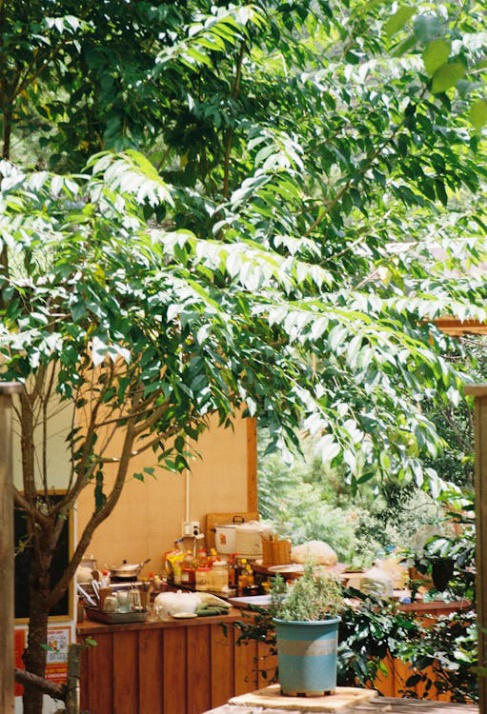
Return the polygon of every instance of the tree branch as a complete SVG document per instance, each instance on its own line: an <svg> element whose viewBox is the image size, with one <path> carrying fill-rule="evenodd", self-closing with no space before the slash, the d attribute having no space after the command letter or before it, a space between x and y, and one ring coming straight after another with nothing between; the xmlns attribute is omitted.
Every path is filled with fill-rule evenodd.
<svg viewBox="0 0 487 714"><path fill-rule="evenodd" d="M223 196L226 198L229 194L229 186L230 160L233 136L234 132L233 127L228 127L225 133L224 173L223 184ZM237 100L240 92L240 88L242 73L242 66L246 45L245 41L242 41L240 47L237 59L235 78L232 94L233 101Z"/></svg>
<svg viewBox="0 0 487 714"><path fill-rule="evenodd" d="M304 237L308 237L316 228L321 222L325 215L329 213L343 197L357 180L357 175L363 176L368 171L375 160L396 136L403 126L405 121L405 115L387 138L373 151L369 155L366 159L363 166L351 176L348 179L342 188L331 201L326 201L320 210L319 208L318 216L304 234ZM428 87L425 85L419 97L419 102L424 96Z"/></svg>
<svg viewBox="0 0 487 714"><path fill-rule="evenodd" d="M111 514L119 499L123 489L130 461L133 443L135 438L133 418L129 418L129 422L126 433L121 457L114 485L111 492L104 505L97 511L93 513L80 538L78 544L72 557L62 576L52 590L49 599L50 607L57 603L67 589L72 578L90 542L95 529Z"/></svg>
<svg viewBox="0 0 487 714"><path fill-rule="evenodd" d="M45 527L49 524L49 518L46 516L27 500L21 492L14 486L14 502L17 506L23 510L34 520L40 524Z"/></svg>
<svg viewBox="0 0 487 714"><path fill-rule="evenodd" d="M146 419L143 423L138 425L134 432L136 438L145 431L150 428L168 411L169 407L169 402L166 401L158 407L157 407L152 411L151 416Z"/></svg>
<svg viewBox="0 0 487 714"><path fill-rule="evenodd" d="M16 668L14 669L15 677L15 681L25 686L31 687L47 695L56 700L65 701L66 695L66 690L64 686L49 681L32 673Z"/></svg>

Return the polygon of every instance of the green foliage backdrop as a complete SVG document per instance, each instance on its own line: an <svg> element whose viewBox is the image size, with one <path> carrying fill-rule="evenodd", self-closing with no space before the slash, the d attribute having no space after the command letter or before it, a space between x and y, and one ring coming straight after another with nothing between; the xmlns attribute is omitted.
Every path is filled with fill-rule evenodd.
<svg viewBox="0 0 487 714"><path fill-rule="evenodd" d="M434 470L423 468L422 455L436 456L443 443L420 403L460 401L461 378L444 357L449 342L431 323L439 314L485 320L485 283L476 267L485 259L485 102L486 45L482 2L420 2L399 6L386 0L265 0L251 4L206 1L94 2L12 0L0 3L0 98L3 158L0 203L0 375L27 384L19 409L24 455L24 491L15 498L29 516L36 554L30 593L37 603L26 662L29 669L42 674L45 658L36 651L46 623L43 613L62 594L94 529L113 510L130 470L130 457L141 448L154 448L161 464L180 471L187 463L187 439L195 441L213 411L225 425L241 405L267 425L272 443L285 453L300 424L316 438L322 460L345 471L353 489L375 477L413 478L438 490L442 484ZM72 455L68 494L60 503L39 510L36 491L50 492L45 407L54 395L70 408L85 409L88 431L67 430ZM50 592L45 571L67 512L86 485L94 489L94 513L67 572ZM126 434L113 490L105 492L106 447L97 440L98 428L107 421ZM43 443L39 459L31 457L34 443ZM27 695L25 714L37 711Z"/></svg>

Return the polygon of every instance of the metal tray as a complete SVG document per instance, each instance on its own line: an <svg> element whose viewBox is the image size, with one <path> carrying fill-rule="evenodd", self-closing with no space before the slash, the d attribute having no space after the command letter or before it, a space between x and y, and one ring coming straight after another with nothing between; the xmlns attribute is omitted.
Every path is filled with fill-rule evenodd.
<svg viewBox="0 0 487 714"><path fill-rule="evenodd" d="M147 611L137 612L117 613L119 612L112 613L104 612L97 609L96 608L86 607L85 610L87 618L109 624L123 624L139 622L145 622L147 615Z"/></svg>

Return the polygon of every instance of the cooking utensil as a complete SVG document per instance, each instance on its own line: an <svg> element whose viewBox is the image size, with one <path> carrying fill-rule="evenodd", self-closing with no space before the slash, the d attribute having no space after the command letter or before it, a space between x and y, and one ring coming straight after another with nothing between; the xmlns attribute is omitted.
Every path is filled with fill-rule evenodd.
<svg viewBox="0 0 487 714"><path fill-rule="evenodd" d="M141 563L137 564L129 564L125 559L120 566L110 566L109 571L110 569L111 577L114 578L124 580L136 579L143 567L146 563L150 562L150 557Z"/></svg>
<svg viewBox="0 0 487 714"><path fill-rule="evenodd" d="M235 540L235 552L242 556L251 557L261 556L263 553L262 535L265 533L270 534L270 526L263 524L257 521L250 522L239 524L236 529Z"/></svg>
<svg viewBox="0 0 487 714"><path fill-rule="evenodd" d="M233 523L215 525L215 546L218 553L223 554L231 554L236 552L236 532L237 526L242 524L246 521L242 516L233 516Z"/></svg>
<svg viewBox="0 0 487 714"><path fill-rule="evenodd" d="M88 603L94 607L96 607L96 603L90 595L77 583L77 591Z"/></svg>

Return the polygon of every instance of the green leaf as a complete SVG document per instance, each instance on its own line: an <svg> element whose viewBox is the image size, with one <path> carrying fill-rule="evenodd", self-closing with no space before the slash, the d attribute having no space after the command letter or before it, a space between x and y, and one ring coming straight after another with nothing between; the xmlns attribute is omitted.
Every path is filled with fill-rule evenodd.
<svg viewBox="0 0 487 714"><path fill-rule="evenodd" d="M440 18L436 15L430 15L420 15L414 19L414 34L419 40L425 44L429 43L441 33L442 27Z"/></svg>
<svg viewBox="0 0 487 714"><path fill-rule="evenodd" d="M471 105L469 112L469 118L473 126L478 130L482 129L482 128L487 122L487 100L478 100Z"/></svg>
<svg viewBox="0 0 487 714"><path fill-rule="evenodd" d="M390 53L394 57L400 57L408 53L417 43L417 39L414 34L412 34L394 48L394 50Z"/></svg>
<svg viewBox="0 0 487 714"><path fill-rule="evenodd" d="M425 50L423 54L423 59L426 72L430 77L433 76L437 69L446 63L449 57L450 49L450 45L444 40L438 39L432 41Z"/></svg>
<svg viewBox="0 0 487 714"><path fill-rule="evenodd" d="M385 25L384 30L387 37L391 37L404 27L404 26L415 13L415 8L410 6L401 6L389 19Z"/></svg>
<svg viewBox="0 0 487 714"><path fill-rule="evenodd" d="M44 643L40 643L39 645L41 649L42 649L47 652L56 652L57 650L55 648L48 644Z"/></svg>
<svg viewBox="0 0 487 714"><path fill-rule="evenodd" d="M95 503L95 512L98 513L102 509L106 502L107 498L104 492L104 477L103 472L99 471L98 470L95 481L96 483L94 491Z"/></svg>
<svg viewBox="0 0 487 714"><path fill-rule="evenodd" d="M459 62L445 64L438 69L437 69L433 76L432 85L432 92L436 94L444 92L455 85L458 81L464 77L466 73L466 69L464 65Z"/></svg>

